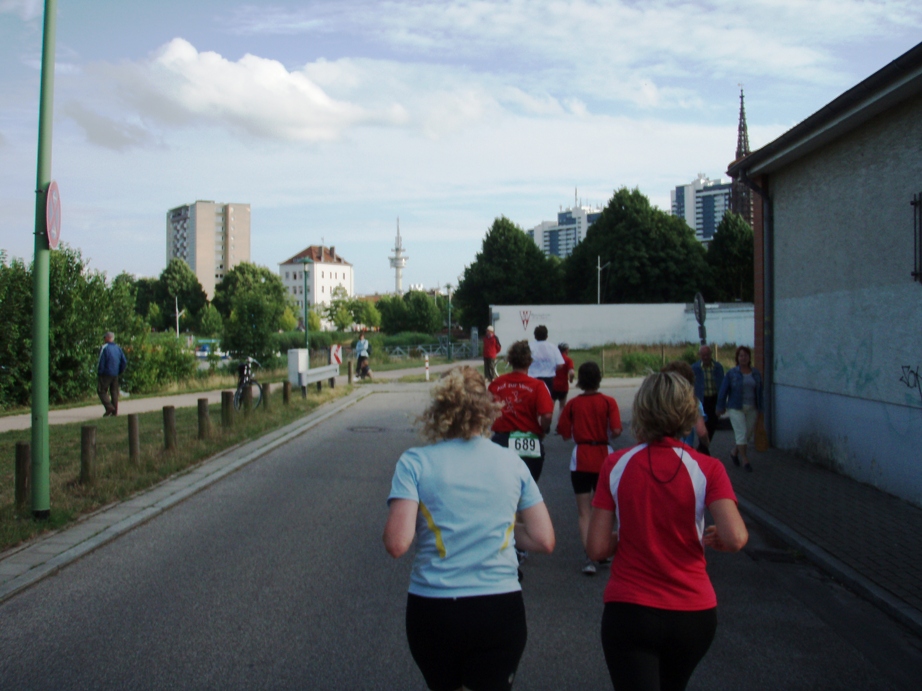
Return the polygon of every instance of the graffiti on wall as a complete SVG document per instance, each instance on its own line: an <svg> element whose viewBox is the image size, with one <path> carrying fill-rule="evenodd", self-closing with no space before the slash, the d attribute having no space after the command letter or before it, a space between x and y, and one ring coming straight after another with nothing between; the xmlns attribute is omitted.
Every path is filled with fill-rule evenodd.
<svg viewBox="0 0 922 691"><path fill-rule="evenodd" d="M922 403L922 375L920 375L920 366L916 366L914 370L910 365L904 365L902 368L902 375L900 378L900 382L904 384L910 389L914 389L919 393L920 403Z"/></svg>

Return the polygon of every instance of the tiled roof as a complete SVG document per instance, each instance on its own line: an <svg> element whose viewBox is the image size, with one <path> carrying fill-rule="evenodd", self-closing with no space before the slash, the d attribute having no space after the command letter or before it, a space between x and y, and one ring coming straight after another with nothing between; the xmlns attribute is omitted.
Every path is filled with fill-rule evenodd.
<svg viewBox="0 0 922 691"><path fill-rule="evenodd" d="M280 264L300 263L306 258L314 263L333 264L351 266L351 264L335 253L335 246L328 247L311 245Z"/></svg>

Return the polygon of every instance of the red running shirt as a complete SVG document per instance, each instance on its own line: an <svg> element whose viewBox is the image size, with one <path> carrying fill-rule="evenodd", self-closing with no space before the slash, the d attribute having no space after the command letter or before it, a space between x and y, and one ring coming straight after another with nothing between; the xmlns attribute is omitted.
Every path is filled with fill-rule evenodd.
<svg viewBox="0 0 922 691"><path fill-rule="evenodd" d="M502 414L493 424L492 431L501 433L517 431L532 432L543 438L544 433L538 422L539 415L552 415L554 405L545 383L522 372L513 372L499 377L490 384L489 389L497 401L505 403Z"/></svg>
<svg viewBox="0 0 922 691"><path fill-rule="evenodd" d="M603 598L605 602L622 602L676 611L697 611L716 607L716 596L706 571L703 537L705 507L720 499L737 501L724 466L716 459L697 452L670 437L649 445L643 444L611 454L603 464L592 505L597 508L615 512L619 535L619 543L612 562L611 573Z"/></svg>
<svg viewBox="0 0 922 691"><path fill-rule="evenodd" d="M562 354L565 364L557 367L552 388L554 392L569 392L569 372L574 370L574 362L568 355Z"/></svg>
<svg viewBox="0 0 922 691"><path fill-rule="evenodd" d="M491 332L487 332L483 340L483 356L486 358L496 358L500 350L500 345L497 337Z"/></svg>
<svg viewBox="0 0 922 691"><path fill-rule="evenodd" d="M612 397L597 392L589 394L582 394L568 401L560 415L557 425L557 432L565 439L573 438L577 445L576 452L576 467L571 466L571 470L595 473L599 473L603 463L609 454L609 430L622 430L622 425L618 404Z"/></svg>

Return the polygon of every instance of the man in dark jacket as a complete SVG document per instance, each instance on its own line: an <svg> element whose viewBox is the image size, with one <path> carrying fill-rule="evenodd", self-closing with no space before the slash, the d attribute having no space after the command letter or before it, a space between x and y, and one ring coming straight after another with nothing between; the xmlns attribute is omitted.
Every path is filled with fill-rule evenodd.
<svg viewBox="0 0 922 691"><path fill-rule="evenodd" d="M695 377L695 383L694 388L696 397L702 403L706 418L705 423L710 440L713 440L717 427L719 417L716 412L717 396L724 378L724 368L720 363L712 359L711 348L707 345L702 345L699 351L700 360L692 366Z"/></svg>
<svg viewBox="0 0 922 691"><path fill-rule="evenodd" d="M127 365L127 359L123 351L114 341L114 332L107 332L104 337L104 343L99 354L97 370L98 375L97 392L100 399L105 408L104 417L117 415L119 389L118 378L124 371Z"/></svg>

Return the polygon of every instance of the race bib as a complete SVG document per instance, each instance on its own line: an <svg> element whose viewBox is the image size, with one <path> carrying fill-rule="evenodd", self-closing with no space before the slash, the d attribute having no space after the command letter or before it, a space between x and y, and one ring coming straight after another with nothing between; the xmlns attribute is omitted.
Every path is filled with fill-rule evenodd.
<svg viewBox="0 0 922 691"><path fill-rule="evenodd" d="M541 458L541 451L539 438L534 433L524 432L511 432L509 436L509 448L522 458Z"/></svg>

